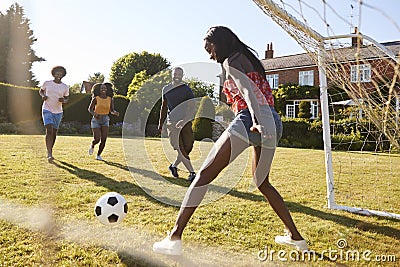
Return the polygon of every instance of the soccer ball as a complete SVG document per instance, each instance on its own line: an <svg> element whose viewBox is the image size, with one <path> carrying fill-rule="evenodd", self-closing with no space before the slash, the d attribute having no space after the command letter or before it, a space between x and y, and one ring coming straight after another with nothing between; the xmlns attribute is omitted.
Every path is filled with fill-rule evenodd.
<svg viewBox="0 0 400 267"><path fill-rule="evenodd" d="M109 192L100 197L96 202L94 211L97 218L102 224L112 226L117 225L123 221L127 214L128 208L127 203L123 196L115 192Z"/></svg>

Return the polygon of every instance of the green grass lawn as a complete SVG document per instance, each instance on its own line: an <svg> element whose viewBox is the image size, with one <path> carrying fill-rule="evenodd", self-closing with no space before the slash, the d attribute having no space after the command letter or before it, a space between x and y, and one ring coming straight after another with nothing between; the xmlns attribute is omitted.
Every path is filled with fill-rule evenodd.
<svg viewBox="0 0 400 267"><path fill-rule="evenodd" d="M400 220L358 215L342 211L328 210L326 206L326 183L323 151L299 149L278 148L272 168L271 180L285 200L299 229L318 259L314 261L290 261L290 249L274 243L274 236L283 233L283 225L258 191L251 190L251 176L247 153L243 155L243 159L235 161L232 169L223 173L221 179L230 179L238 181L232 189L219 185L210 190L211 195L220 189L230 192L198 208L184 233L184 255L180 257L168 257L155 254L151 251L151 245L165 236L165 232L172 228L179 208L153 198L151 188L144 188L142 183L161 175L167 182L160 183L166 191L174 189L184 192L190 184L183 179L171 179L167 168L169 163L159 139L131 139L123 146L122 138L109 138L102 156L106 161L97 161L87 154L91 137L59 136L54 149L55 164L47 164L44 136L30 135L0 135L0 266L258 266L289 266L295 265L314 266L400 266ZM381 187L367 186L380 178L367 177L355 169L369 167L367 159L374 156L366 154L361 157L367 162L356 167L353 163L352 185L358 192L363 184L363 204L376 206L376 198L368 198L377 194L390 195L388 206L395 212L399 212L400 195L398 183L385 183ZM128 214L122 224L111 228L100 224L94 216L94 204L99 197L109 191L119 192L126 198L129 208ZM211 144L196 142L192 156L197 170ZM400 157L390 156L391 173L399 177ZM360 260L345 259L347 251L360 252ZM337 242L343 238L348 246L342 249L343 255L339 255ZM280 250L285 251L287 262L281 261L276 253ZM388 161L380 161L378 167L371 168L370 172L384 168ZM267 250L272 259L260 260ZM337 250L336 258L328 253ZM180 171L181 176L186 178L186 172ZM341 182L346 181L344 177L339 177ZM378 257L386 262L377 262Z"/></svg>

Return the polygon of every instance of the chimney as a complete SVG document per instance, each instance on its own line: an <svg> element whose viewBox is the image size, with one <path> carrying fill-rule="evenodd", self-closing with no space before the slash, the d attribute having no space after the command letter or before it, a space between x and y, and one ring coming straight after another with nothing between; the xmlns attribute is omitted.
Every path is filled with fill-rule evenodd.
<svg viewBox="0 0 400 267"><path fill-rule="evenodd" d="M274 53L273 49L272 42L269 44L267 44L267 50L265 52L265 59L268 59L273 58L273 51Z"/></svg>
<svg viewBox="0 0 400 267"><path fill-rule="evenodd" d="M357 34L357 36L356 37L352 37L352 47L360 47L362 44L362 38L359 31L358 32L358 27L355 27L354 30L353 34Z"/></svg>

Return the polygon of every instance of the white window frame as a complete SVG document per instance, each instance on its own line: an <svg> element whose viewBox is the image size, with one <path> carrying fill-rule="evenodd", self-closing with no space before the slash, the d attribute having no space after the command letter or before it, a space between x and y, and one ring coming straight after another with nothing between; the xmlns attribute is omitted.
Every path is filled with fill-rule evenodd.
<svg viewBox="0 0 400 267"><path fill-rule="evenodd" d="M311 119L315 119L318 118L319 109L318 106L318 101L316 100L312 100L310 101L311 107Z"/></svg>
<svg viewBox="0 0 400 267"><path fill-rule="evenodd" d="M289 118L295 118L295 105L293 104L287 104L286 107L286 117Z"/></svg>
<svg viewBox="0 0 400 267"><path fill-rule="evenodd" d="M312 70L308 70L310 71L299 71L299 85L304 86L302 85L314 86L314 71Z"/></svg>
<svg viewBox="0 0 400 267"><path fill-rule="evenodd" d="M266 75L266 78L272 90L273 89L277 89L279 84L279 74L268 74L270 75Z"/></svg>
<svg viewBox="0 0 400 267"><path fill-rule="evenodd" d="M292 104L286 104L286 117L289 118L296 118L296 106L299 106L300 102L299 100L294 100Z"/></svg>
<svg viewBox="0 0 400 267"><path fill-rule="evenodd" d="M370 82L371 80L371 65L369 64L363 64L359 65L352 65L351 68L350 79L351 77L351 82L355 83L358 82Z"/></svg>

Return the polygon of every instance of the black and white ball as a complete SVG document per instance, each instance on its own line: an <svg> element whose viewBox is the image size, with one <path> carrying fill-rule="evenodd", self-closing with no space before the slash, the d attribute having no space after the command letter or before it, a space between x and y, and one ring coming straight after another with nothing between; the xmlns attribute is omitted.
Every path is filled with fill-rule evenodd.
<svg viewBox="0 0 400 267"><path fill-rule="evenodd" d="M123 221L127 214L128 208L127 203L123 196L115 192L109 192L100 197L97 201L95 205L95 214L97 218L102 224L112 226L117 225Z"/></svg>

